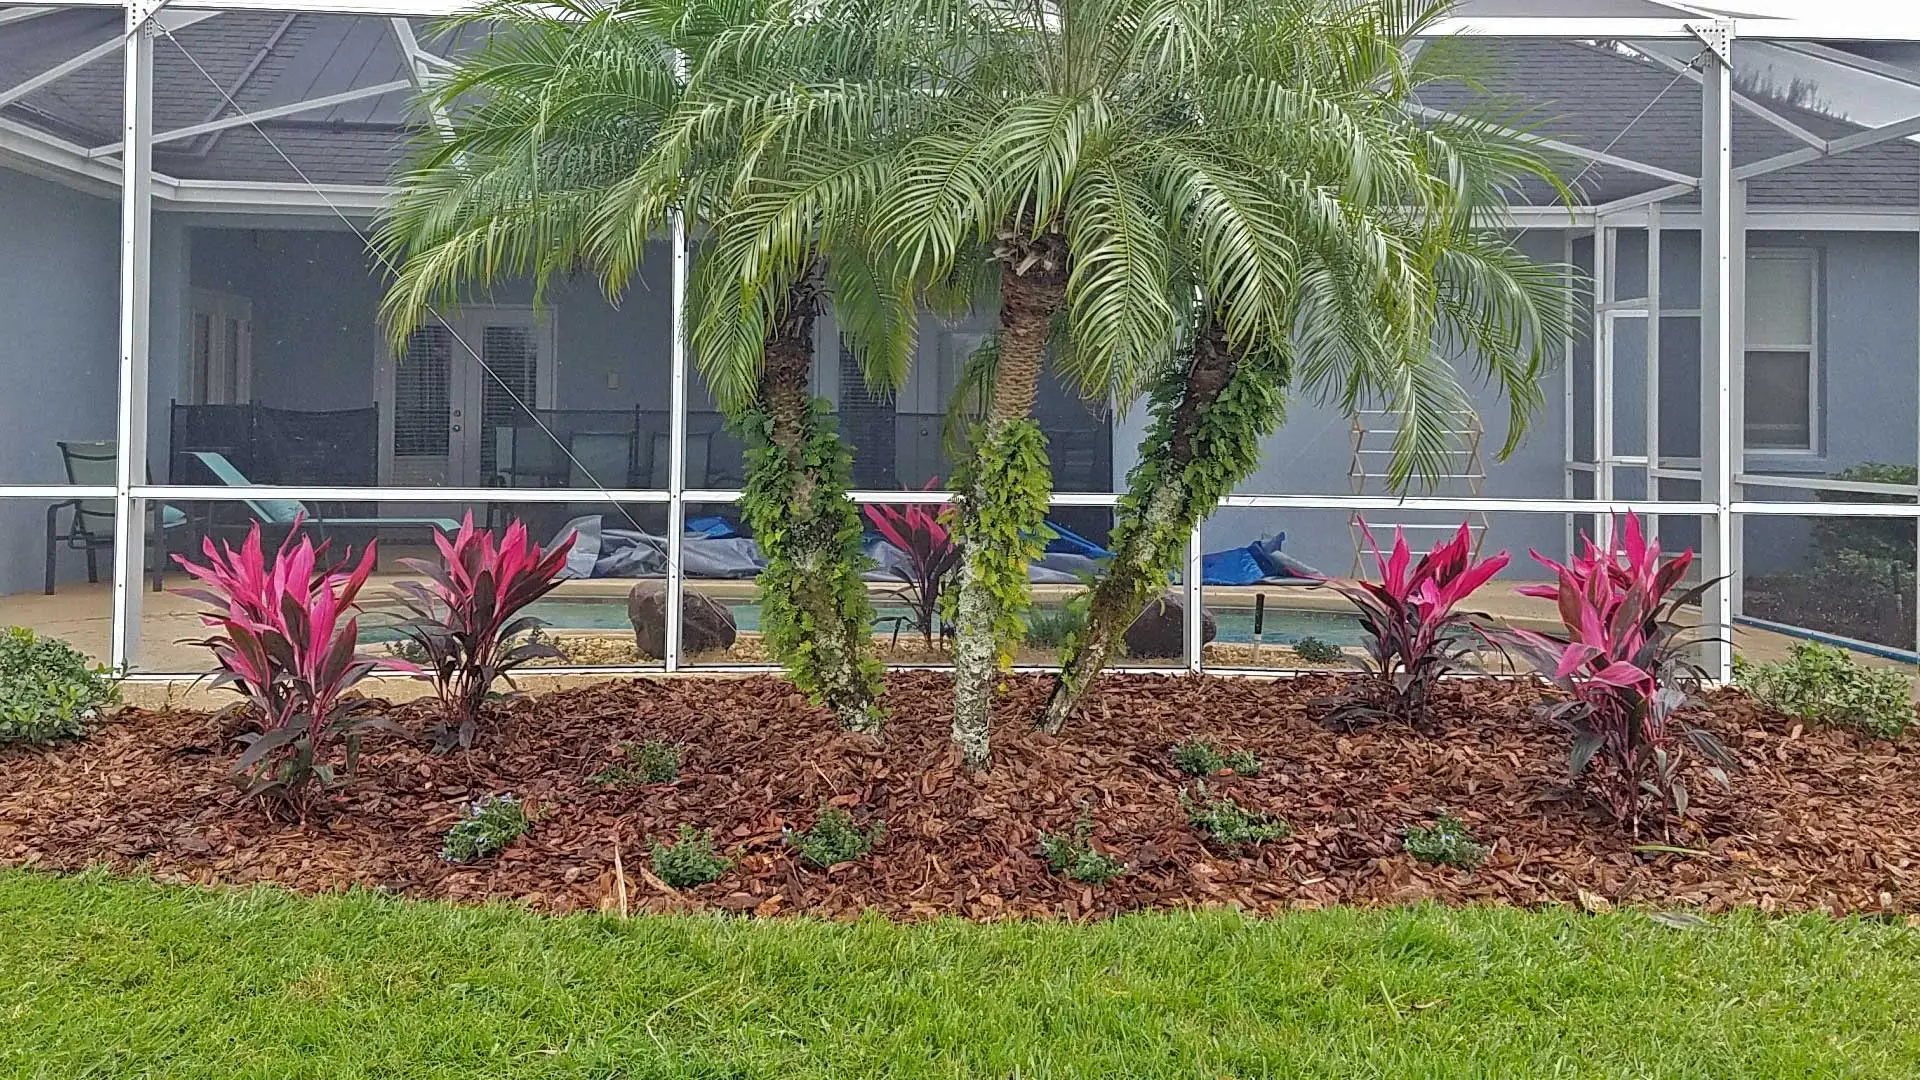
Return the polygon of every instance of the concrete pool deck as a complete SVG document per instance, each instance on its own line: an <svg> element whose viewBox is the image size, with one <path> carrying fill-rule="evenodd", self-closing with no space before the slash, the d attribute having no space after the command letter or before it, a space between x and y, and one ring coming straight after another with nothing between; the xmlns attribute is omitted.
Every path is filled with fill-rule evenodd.
<svg viewBox="0 0 1920 1080"><path fill-rule="evenodd" d="M29 627L42 634L63 638L94 658L105 661L110 633L111 588L107 583L93 584L64 584L54 596L32 593L0 596L0 625ZM194 642L203 636L198 602L171 592L142 591L136 673L192 673L206 670L206 652ZM1249 611L1264 592L1269 610L1343 613L1351 610L1344 599L1329 590L1297 586L1206 587L1203 604L1217 611ZM1502 620L1527 625L1556 626L1557 617L1550 601L1516 595L1496 585L1475 598L1472 607ZM556 601L616 604L623 611L632 579L594 579L564 582L550 597ZM1737 653L1757 661L1781 659L1799 638L1755 627L1738 626L1733 635ZM178 679L128 684L129 698L146 703L177 701L193 687L193 675ZM724 602L743 603L754 599L756 584L752 580L688 581L688 588ZM368 613L395 612L392 583L410 575L386 572L374 576L362 593ZM528 688L554 688L594 681L605 675L529 674ZM1079 589L1072 585L1037 585L1034 598L1042 605L1057 604ZM381 680L379 694L410 698L426 688L411 680ZM1857 660L1875 666L1912 667L1869 654L1855 653ZM876 595L886 587L875 582ZM186 583L178 576L169 585ZM1278 646L1274 663L1282 660ZM204 691L191 691L198 700Z"/></svg>

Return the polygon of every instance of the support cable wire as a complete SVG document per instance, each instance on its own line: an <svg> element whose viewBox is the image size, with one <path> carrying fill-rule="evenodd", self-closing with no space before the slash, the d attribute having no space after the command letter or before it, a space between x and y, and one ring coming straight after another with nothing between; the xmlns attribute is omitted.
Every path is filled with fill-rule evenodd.
<svg viewBox="0 0 1920 1080"><path fill-rule="evenodd" d="M530 418L602 497L621 514L645 543L654 548L669 565L673 561L667 544L657 541L648 535L624 504L620 502L584 462L579 459L508 381L502 378L435 307L429 303L426 310L445 329L460 348ZM355 236L389 273L398 274L398 269L370 239L363 230L330 199L324 189L309 177L264 129L258 120L249 119L248 124L294 173ZM220 83L177 39L162 22L151 20L168 40L199 72L238 115L245 112Z"/></svg>
<svg viewBox="0 0 1920 1080"><path fill-rule="evenodd" d="M1602 156L1608 155L1628 133L1658 105L1671 90L1680 83L1711 50L1704 47L1677 72L1672 80L1643 107L1598 153ZM1567 185L1570 189L1601 163L1598 159L1588 161L1585 167L1570 180Z"/></svg>
<svg viewBox="0 0 1920 1080"><path fill-rule="evenodd" d="M1644 106L1598 151L1598 155L1607 155L1663 100L1710 51L1704 47ZM1597 159L1589 159L1585 165L1566 182L1566 188L1571 190L1589 174L1604 163ZM1535 230L1539 225L1526 225L1513 234L1516 240Z"/></svg>

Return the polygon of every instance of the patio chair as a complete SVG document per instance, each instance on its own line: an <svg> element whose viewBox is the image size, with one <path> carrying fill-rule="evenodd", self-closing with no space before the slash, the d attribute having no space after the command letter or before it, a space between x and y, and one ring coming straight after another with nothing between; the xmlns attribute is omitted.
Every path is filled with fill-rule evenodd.
<svg viewBox="0 0 1920 1080"><path fill-rule="evenodd" d="M44 592L50 596L56 592L57 556L61 547L85 552L89 583L99 583L97 552L102 549L112 550L115 540L115 513L112 499L74 499L53 504L47 511ZM117 443L113 440L92 441L57 441L68 482L77 485L113 485L116 480ZM187 525L186 514L174 507L150 501L147 506L154 519L143 542L153 544L150 558L154 591L162 591L167 550L166 531ZM58 521L62 510L72 513L65 533L60 532Z"/></svg>
<svg viewBox="0 0 1920 1080"><path fill-rule="evenodd" d="M289 528L298 520L303 519L319 530L324 537L330 529L343 527L369 530L411 528L429 528L448 533L458 533L460 522L446 518L420 517L329 517L314 513L306 504L298 500L262 498L243 501L256 520L265 525ZM190 451L188 455L201 463L221 483L230 487L250 486L252 482L221 453L212 451Z"/></svg>

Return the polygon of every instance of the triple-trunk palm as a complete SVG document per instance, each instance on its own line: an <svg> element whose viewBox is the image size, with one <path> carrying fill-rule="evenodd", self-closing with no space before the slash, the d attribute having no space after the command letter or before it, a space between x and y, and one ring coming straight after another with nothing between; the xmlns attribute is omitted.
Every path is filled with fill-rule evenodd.
<svg viewBox="0 0 1920 1080"><path fill-rule="evenodd" d="M1040 375L1050 358L1092 397L1125 399L1171 349L1176 327L1173 208L1195 198L1249 198L1233 132L1198 124L1187 82L1222 12L1187 0L1075 0L1010 4L985 0L900 0L879 4L863 26L801 22L732 52L732 71L714 81L705 112L755 114L772 145L806 148L816 180L803 196L857 216L886 276L912 296L985 265L999 278L995 374L955 483L955 537L963 551L956 614L954 736L970 765L986 764L993 682L1021 632L1030 563L1043 547L1050 487L1044 440L1031 416ZM1268 237L1220 275L1223 292L1272 291L1281 285L1277 237ZM787 58L853 50L877 56L870 80L823 81Z"/></svg>
<svg viewBox="0 0 1920 1080"><path fill-rule="evenodd" d="M743 36L695 114L754 117L764 144L808 156L808 181L783 187L780 206L826 207L862 219L867 243L910 294L984 263L999 277L994 378L956 484L956 536L965 553L958 590L954 735L971 765L986 764L993 681L1021 630L1029 563L1040 551L1050 490L1043 439L1031 416L1039 375L1050 358L1090 396L1125 402L1148 380L1161 387L1165 418L1122 515L1124 582L1095 595L1093 628L1074 646L1065 707L1098 669L1170 549L1210 501L1251 470L1259 438L1274 426L1289 362L1302 382L1349 407L1377 398L1407 414L1400 459L1407 476L1426 470L1445 449L1445 411L1463 399L1449 359L1433 351L1436 331L1471 313L1461 345L1496 344L1481 361L1512 395L1519 418L1534 401L1537 358L1521 347L1533 294L1512 288L1510 254L1472 232L1471 212L1526 158L1473 124L1421 129L1399 111L1422 77L1401 52L1434 8L1382 0L877 0L863 23L801 19ZM803 59L852 53L875 57L867 78L821 79ZM1233 447L1210 430L1239 410ZM1497 300L1459 296L1492 281Z"/></svg>

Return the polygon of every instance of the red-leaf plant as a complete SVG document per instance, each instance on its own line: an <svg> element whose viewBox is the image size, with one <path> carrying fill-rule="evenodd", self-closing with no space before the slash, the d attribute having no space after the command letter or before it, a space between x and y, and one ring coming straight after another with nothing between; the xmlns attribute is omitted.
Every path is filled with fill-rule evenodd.
<svg viewBox="0 0 1920 1080"><path fill-rule="evenodd" d="M325 565L327 544L315 546L296 522L270 564L264 554L257 522L239 549L203 540L206 566L174 555L181 568L208 587L180 591L216 609L202 614L203 622L219 631L200 642L212 650L220 670L212 684L233 686L250 700L259 729L240 737L246 747L234 767L234 778L249 795L275 794L300 807L310 779L329 784L351 775L357 755L360 730L371 725L399 731L387 721L371 716L364 700L343 700L345 694L378 666L411 672L413 665L357 654L358 622L351 614L356 596L375 566L375 544L370 542L357 565ZM343 768L336 774L332 751L335 742L344 744Z"/></svg>
<svg viewBox="0 0 1920 1080"><path fill-rule="evenodd" d="M1339 699L1329 718L1349 722L1382 719L1411 723L1423 721L1432 689L1443 675L1467 666L1473 649L1468 642L1476 615L1458 606L1509 563L1506 551L1476 562L1470 529L1464 522L1454 537L1441 541L1415 564L1402 529L1396 527L1392 553L1383 555L1364 521L1360 526L1374 555L1381 580L1338 579L1328 583L1359 608L1359 620L1367 636L1367 685L1362 692Z"/></svg>
<svg viewBox="0 0 1920 1080"><path fill-rule="evenodd" d="M548 551L530 540L522 522L512 521L497 543L491 531L475 528L470 510L452 539L436 530L433 537L442 557L438 564L413 558L400 561L428 578L428 582L402 581L395 585L410 616L398 630L417 644L425 660L425 676L433 682L443 709L442 743L470 746L493 684L532 659L563 656L555 647L530 635L546 623L532 616L515 618L521 610L555 588L575 538L571 535Z"/></svg>
<svg viewBox="0 0 1920 1080"><path fill-rule="evenodd" d="M916 504L902 506L868 505L863 508L867 519L882 538L906 555L908 566L893 568L892 572L903 583L897 594L913 612L914 627L922 634L926 646L931 647L936 630L940 597L960 561L960 552L934 509ZM937 476L922 490L932 490L939 482Z"/></svg>
<svg viewBox="0 0 1920 1080"><path fill-rule="evenodd" d="M1711 582L1674 594L1693 558L1691 549L1663 563L1658 543L1644 538L1636 515L1627 514L1620 543L1611 534L1604 550L1583 536L1585 552L1563 565L1532 551L1533 558L1555 574L1556 583L1522 587L1521 594L1556 600L1565 633L1563 638L1515 628L1501 635L1573 699L1544 707L1545 714L1574 735L1569 767L1573 776L1592 775L1616 820L1638 826L1643 795L1678 816L1685 816L1689 795L1682 773L1689 747L1712 763L1707 772L1725 786L1727 769L1738 766L1735 757L1712 735L1677 718L1677 711L1689 702L1705 674L1685 656L1687 627L1678 620L1679 608L1696 604ZM1597 758L1605 767L1591 769Z"/></svg>

